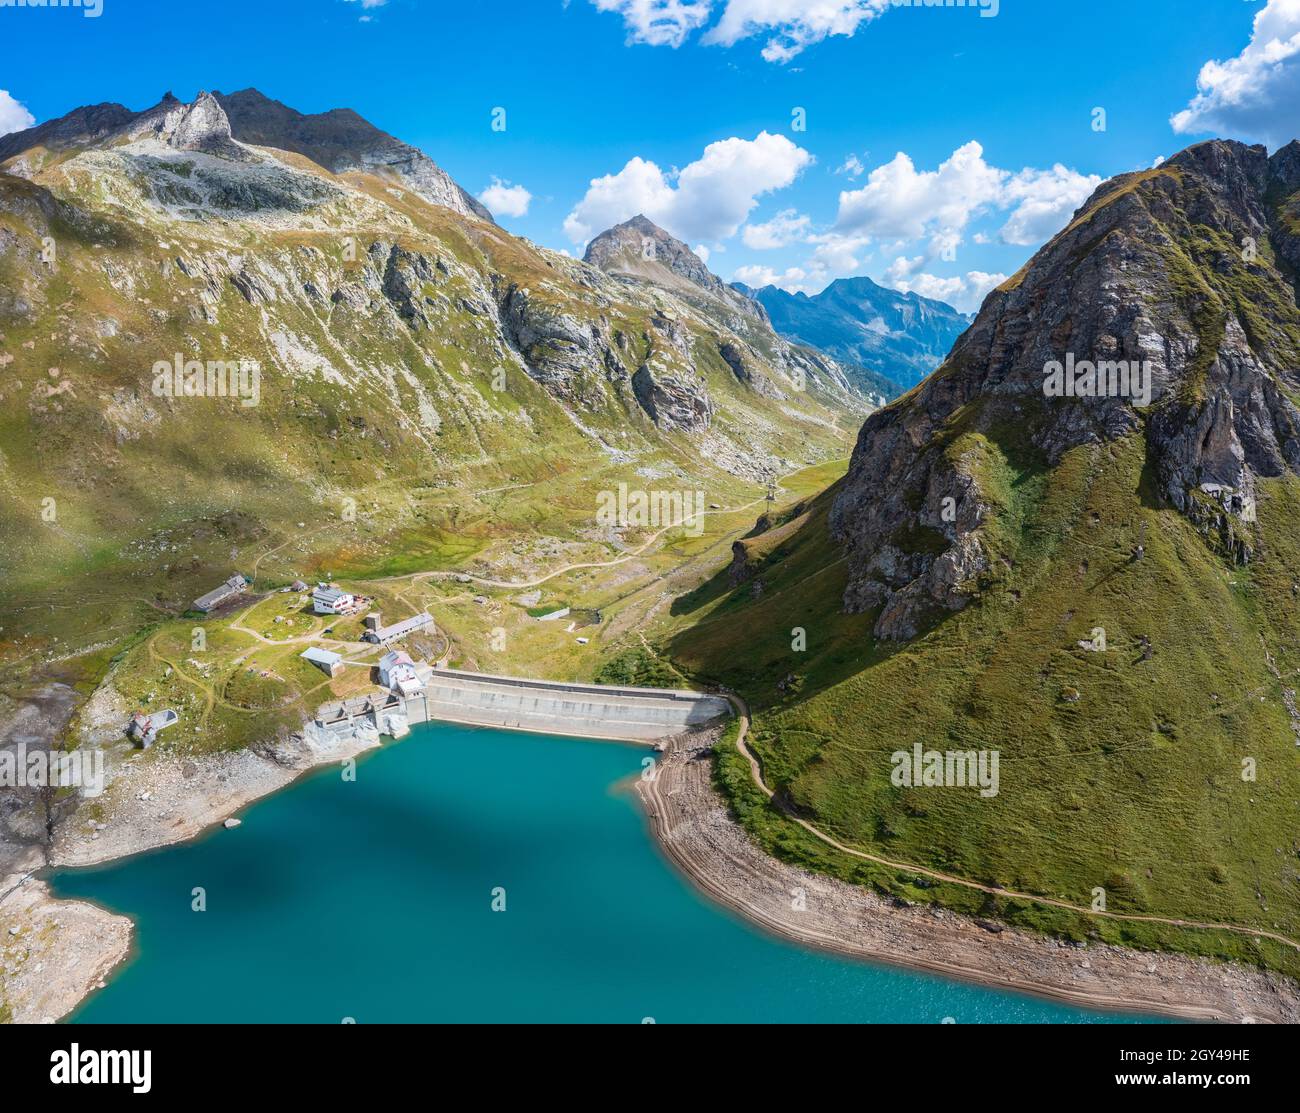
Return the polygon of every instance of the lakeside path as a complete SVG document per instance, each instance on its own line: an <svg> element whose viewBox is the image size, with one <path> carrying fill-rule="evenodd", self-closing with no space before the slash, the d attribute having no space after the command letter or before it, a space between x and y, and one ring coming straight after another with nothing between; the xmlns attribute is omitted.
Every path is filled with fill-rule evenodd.
<svg viewBox="0 0 1300 1113"><path fill-rule="evenodd" d="M784 816L839 852L891 868L928 877L946 883L960 886L996 896L1005 897L1062 909L1081 914L1122 921L1153 923L1180 928L1223 931L1258 938L1267 938L1300 951L1300 943L1286 936L1268 930L1224 923L1196 921L1140 914L1128 914L1097 910L1062 900L984 884L909 863L897 862L847 846L781 806L763 778L760 763L746 743L751 720L749 710L742 698L729 692L728 697L738 714L740 726L735 745L748 762L754 783Z"/></svg>
<svg viewBox="0 0 1300 1113"><path fill-rule="evenodd" d="M654 779L637 778L634 789L647 813L652 833L671 862L709 898L772 934L801 945L854 958L900 966L1009 991L1027 993L1083 1008L1125 1011L1199 1021L1300 1023L1300 987L1284 976L1240 965L1094 943L1080 949L1042 935L1006 926L992 932L970 918L934 907L899 907L869 889L791 866L765 854L738 824L712 783L713 751L722 727L674 737L657 764ZM737 742L752 760L743 744L746 716Z"/></svg>

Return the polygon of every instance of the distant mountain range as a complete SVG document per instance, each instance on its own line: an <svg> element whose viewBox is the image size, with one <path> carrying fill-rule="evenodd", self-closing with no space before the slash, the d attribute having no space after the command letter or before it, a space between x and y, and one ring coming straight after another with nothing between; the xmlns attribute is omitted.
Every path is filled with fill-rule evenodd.
<svg viewBox="0 0 1300 1113"><path fill-rule="evenodd" d="M650 293L658 300L669 294L689 308L692 315L710 322L724 336L731 333L733 340L723 342L717 351L738 382L766 397L781 398L780 378L773 378L763 365L781 370L783 376L797 383L820 381L836 384L849 395L860 394L869 405L881 405L890 395L889 384L852 365L843 364L812 347L789 343L774 331L763 305L715 276L689 247L641 214L596 236L589 244L583 261L626 284Z"/></svg>
<svg viewBox="0 0 1300 1113"><path fill-rule="evenodd" d="M836 280L818 295L793 294L771 285L757 290L736 282L735 288L763 304L777 332L789 339L821 349L843 361L860 366L898 385L893 394L910 389L936 369L974 318L945 303L881 286L865 276Z"/></svg>

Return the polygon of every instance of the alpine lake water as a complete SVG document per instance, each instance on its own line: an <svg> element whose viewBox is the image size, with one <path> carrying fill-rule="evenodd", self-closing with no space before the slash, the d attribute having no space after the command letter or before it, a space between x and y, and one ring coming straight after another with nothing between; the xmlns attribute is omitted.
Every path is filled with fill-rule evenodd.
<svg viewBox="0 0 1300 1113"><path fill-rule="evenodd" d="M242 826L98 868L58 871L50 879L56 894L97 902L136 920L136 947L130 959L71 1018L83 1022L650 1022L1108 1022L1144 1019L1088 1011L888 967L827 957L766 936L702 897L661 855L625 782L641 772L645 749L634 746L431 723L359 759L354 780L345 780L337 766L325 767L245 809ZM207 910L194 911L195 889L203 889Z"/></svg>

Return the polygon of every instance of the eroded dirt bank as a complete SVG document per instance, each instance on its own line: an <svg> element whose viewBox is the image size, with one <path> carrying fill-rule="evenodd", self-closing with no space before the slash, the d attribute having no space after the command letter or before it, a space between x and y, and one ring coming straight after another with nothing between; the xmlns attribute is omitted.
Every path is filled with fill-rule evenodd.
<svg viewBox="0 0 1300 1113"><path fill-rule="evenodd" d="M738 825L713 786L711 750L721 731L717 728L672 738L652 781L638 780L635 785L657 840L673 863L710 897L772 933L804 945L1014 991L1027 992L1082 1007L1133 1011L1206 1021L1295 1023L1300 1021L1300 988L1288 978L1243 966L1093 943L1081 949L1011 927L994 934L965 917L938 909L897 907L869 890L795 868L765 855ZM794 910L796 889L805 893L803 911Z"/></svg>

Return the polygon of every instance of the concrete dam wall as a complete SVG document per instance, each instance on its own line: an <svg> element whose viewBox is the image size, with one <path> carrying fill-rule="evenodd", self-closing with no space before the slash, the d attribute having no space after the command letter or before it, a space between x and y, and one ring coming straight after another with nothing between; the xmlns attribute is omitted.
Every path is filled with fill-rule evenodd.
<svg viewBox="0 0 1300 1113"><path fill-rule="evenodd" d="M383 693L371 699L324 706L308 732L403 734L408 726L434 720L543 733L650 743L732 713L731 704L723 697L681 690L576 684L505 677L449 669L421 670L424 692L405 699Z"/></svg>
<svg viewBox="0 0 1300 1113"><path fill-rule="evenodd" d="M561 683L510 678L445 669L433 671L427 679L423 700L427 718L472 724L589 737L652 742L732 712L726 699L694 692ZM407 701L409 706L422 701L418 698Z"/></svg>

